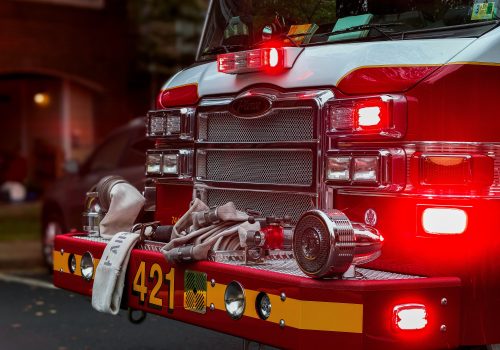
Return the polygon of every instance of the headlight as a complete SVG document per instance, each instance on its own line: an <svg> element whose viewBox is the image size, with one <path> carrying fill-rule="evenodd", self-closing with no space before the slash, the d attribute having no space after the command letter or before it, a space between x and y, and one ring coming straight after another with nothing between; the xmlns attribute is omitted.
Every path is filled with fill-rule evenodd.
<svg viewBox="0 0 500 350"><path fill-rule="evenodd" d="M146 170L147 174L160 174L161 172L161 163L162 155L160 154L148 154L146 160Z"/></svg>
<svg viewBox="0 0 500 350"><path fill-rule="evenodd" d="M193 150L184 150L154 150L148 151L146 159L146 174L151 175L174 176L180 178L190 178L193 174L192 170L193 154Z"/></svg>
<svg viewBox="0 0 500 350"><path fill-rule="evenodd" d="M164 154L163 156L162 171L163 174L178 174L178 154Z"/></svg>
<svg viewBox="0 0 500 350"><path fill-rule="evenodd" d="M94 259L91 253L87 251L82 257L81 262L80 264L82 277L89 282L92 278L94 273Z"/></svg>
<svg viewBox="0 0 500 350"><path fill-rule="evenodd" d="M266 293L262 292L257 295L256 302L256 309L257 313L261 319L265 320L270 317L271 311L271 302L269 297Z"/></svg>
<svg viewBox="0 0 500 350"><path fill-rule="evenodd" d="M245 298L244 290L240 283L233 281L226 288L224 297L226 312L234 319L240 319L244 312L246 303Z"/></svg>
<svg viewBox="0 0 500 350"><path fill-rule="evenodd" d="M183 139L192 139L193 135L193 121L195 113L195 108L179 108L177 109L173 109L154 111L149 112L147 118L147 135L151 137L171 137Z"/></svg>
<svg viewBox="0 0 500 350"><path fill-rule="evenodd" d="M68 259L68 266L70 273L74 274L73 273L75 272L77 263L76 262L76 258L74 254L70 254L69 258Z"/></svg>

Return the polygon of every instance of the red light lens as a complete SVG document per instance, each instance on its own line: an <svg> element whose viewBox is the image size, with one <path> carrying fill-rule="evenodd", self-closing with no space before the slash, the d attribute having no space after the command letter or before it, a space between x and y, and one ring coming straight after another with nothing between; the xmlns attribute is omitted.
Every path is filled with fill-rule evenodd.
<svg viewBox="0 0 500 350"><path fill-rule="evenodd" d="M330 126L330 132L341 136L370 135L379 135L398 138L402 136L405 130L406 120L406 99L402 96L396 96L383 95L371 97L350 99L343 99L333 100L329 105L328 110Z"/></svg>
<svg viewBox="0 0 500 350"><path fill-rule="evenodd" d="M428 322L427 317L427 312L425 306L421 304L402 304L394 307L393 312L393 320L394 324L398 329L403 330L420 330L425 328Z"/></svg>
<svg viewBox="0 0 500 350"><path fill-rule="evenodd" d="M284 60L285 52L283 48L268 47L270 48L263 48L252 50L222 54L217 56L217 63L218 71L222 73L233 74L254 72L259 71L276 72L281 71L284 67Z"/></svg>
<svg viewBox="0 0 500 350"><path fill-rule="evenodd" d="M197 84L190 84L163 90L161 91L158 97L157 104L158 109L174 107L195 105L199 99L198 92L198 88Z"/></svg>

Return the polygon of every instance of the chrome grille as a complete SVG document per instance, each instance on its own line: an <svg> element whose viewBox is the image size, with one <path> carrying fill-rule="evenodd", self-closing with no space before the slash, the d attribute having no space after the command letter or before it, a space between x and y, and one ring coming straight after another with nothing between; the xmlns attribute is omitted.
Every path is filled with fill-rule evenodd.
<svg viewBox="0 0 500 350"><path fill-rule="evenodd" d="M310 107L297 107L292 109L288 108L274 109L264 116L257 119L245 119L237 118L227 111L221 112L203 112L198 115L198 139L205 142L238 143L245 143L252 142L256 143L267 142L287 142L312 140L315 139L314 126L314 109Z"/></svg>
<svg viewBox="0 0 500 350"><path fill-rule="evenodd" d="M295 223L302 213L316 207L316 199L313 195L297 193L274 192L234 190L208 188L200 191L200 197L211 207L221 205L231 201L235 204L236 208L242 210L251 209L259 212L266 216L271 216L282 217L286 215L290 215Z"/></svg>
<svg viewBox="0 0 500 350"><path fill-rule="evenodd" d="M197 155L197 175L200 180L204 180L220 182L241 183L272 184L306 186L311 186L313 182L313 152L307 149L289 150L264 150L215 150L199 151Z"/></svg>

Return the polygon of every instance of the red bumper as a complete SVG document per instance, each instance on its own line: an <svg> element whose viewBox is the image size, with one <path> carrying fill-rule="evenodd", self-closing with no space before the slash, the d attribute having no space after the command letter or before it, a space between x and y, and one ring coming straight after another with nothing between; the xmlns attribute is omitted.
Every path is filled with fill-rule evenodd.
<svg viewBox="0 0 500 350"><path fill-rule="evenodd" d="M454 277L446 278L420 278L361 280L317 280L247 267L208 262L172 266L167 263L161 253L139 249L133 249L129 263L124 294L124 304L133 308L248 339L282 348L304 349L334 347L340 349L438 349L455 348L459 345L460 333L460 280ZM55 265L54 284L58 287L89 296L92 292L92 281L85 281L81 276L79 264L82 255L89 250L95 259L95 267L102 254L106 244L74 238L71 234L56 237L54 256ZM396 328L393 319L393 308L398 305L415 303L426 305L428 326L421 330L403 331ZM225 312L224 297L225 287L233 281L239 282L245 289L246 307L242 318L234 320ZM256 299L260 292L268 293L271 303L271 314L267 320L260 319L256 310ZM77 269L71 274L67 260L72 253L77 260Z"/></svg>

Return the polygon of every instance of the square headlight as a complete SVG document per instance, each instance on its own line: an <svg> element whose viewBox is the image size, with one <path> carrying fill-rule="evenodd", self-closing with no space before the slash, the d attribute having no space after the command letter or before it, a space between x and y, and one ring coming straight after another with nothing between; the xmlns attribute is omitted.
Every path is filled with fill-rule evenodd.
<svg viewBox="0 0 500 350"><path fill-rule="evenodd" d="M164 154L163 156L162 173L165 174L171 174L173 175L178 174L178 154Z"/></svg>

